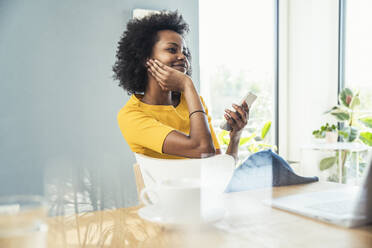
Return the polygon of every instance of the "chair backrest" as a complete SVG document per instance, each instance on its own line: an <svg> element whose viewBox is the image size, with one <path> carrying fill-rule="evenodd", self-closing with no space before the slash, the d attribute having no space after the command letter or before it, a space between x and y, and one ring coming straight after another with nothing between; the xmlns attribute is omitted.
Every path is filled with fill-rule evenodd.
<svg viewBox="0 0 372 248"><path fill-rule="evenodd" d="M188 178L197 178L201 179L201 183L210 187L218 188L222 191L225 189L230 180L235 168L235 162L232 156L224 154L202 159L159 159L150 157L140 154L135 154L136 159L142 174L145 187L150 187L155 184L154 180L158 182L169 179Z"/></svg>

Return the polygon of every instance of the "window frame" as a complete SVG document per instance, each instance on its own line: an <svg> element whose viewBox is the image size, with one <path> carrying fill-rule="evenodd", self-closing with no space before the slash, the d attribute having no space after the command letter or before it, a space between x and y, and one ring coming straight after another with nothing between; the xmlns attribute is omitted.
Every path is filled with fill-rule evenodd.
<svg viewBox="0 0 372 248"><path fill-rule="evenodd" d="M339 17L338 38L338 92L338 96L345 87L345 37L346 9L346 0L339 0ZM338 103L340 103L339 100L338 98Z"/></svg>

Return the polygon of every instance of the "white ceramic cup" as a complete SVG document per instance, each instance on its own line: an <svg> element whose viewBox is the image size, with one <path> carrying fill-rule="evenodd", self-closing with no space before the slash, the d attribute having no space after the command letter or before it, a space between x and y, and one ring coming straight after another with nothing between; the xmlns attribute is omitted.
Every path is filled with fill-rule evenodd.
<svg viewBox="0 0 372 248"><path fill-rule="evenodd" d="M171 179L162 181L150 188L144 188L141 192L140 198L145 205L157 207L164 217L171 218L183 222L200 220L200 180L191 178L185 178L183 179Z"/></svg>

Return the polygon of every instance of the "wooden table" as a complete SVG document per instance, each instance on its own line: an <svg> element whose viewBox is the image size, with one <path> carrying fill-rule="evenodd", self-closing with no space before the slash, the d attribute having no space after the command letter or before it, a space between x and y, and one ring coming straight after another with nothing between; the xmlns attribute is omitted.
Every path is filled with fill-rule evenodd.
<svg viewBox="0 0 372 248"><path fill-rule="evenodd" d="M346 248L355 247L372 248L372 225L354 229L343 228L272 208L261 201L266 199L303 192L312 192L347 186L333 183L318 183L304 185L269 188L228 194L224 195L224 201L227 211L226 217L213 226L195 226L177 230L168 229L141 219L137 214L139 207L135 207L84 213L77 215L64 216L49 218L48 247L182 247L287 247L299 247L303 248L328 247Z"/></svg>

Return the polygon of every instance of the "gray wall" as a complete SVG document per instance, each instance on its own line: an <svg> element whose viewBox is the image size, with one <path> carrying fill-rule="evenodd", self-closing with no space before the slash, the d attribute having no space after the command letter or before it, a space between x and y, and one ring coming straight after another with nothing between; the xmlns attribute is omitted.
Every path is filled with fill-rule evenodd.
<svg viewBox="0 0 372 248"><path fill-rule="evenodd" d="M90 184L96 185L103 195L110 192L120 205L128 206L136 203L136 194L132 166L135 160L133 155L123 138L118 127L116 117L118 111L130 97L113 81L111 68L115 59L116 44L134 8L179 10L190 25L191 32L188 37L188 43L193 54L193 71L194 82L198 85L199 80L198 21L198 1L166 0L85 0L53 0L0 0L0 162L0 195L15 194L39 194L51 192L48 187L54 183L67 184L64 179L73 178L84 181L87 174L78 172L90 170Z"/></svg>

